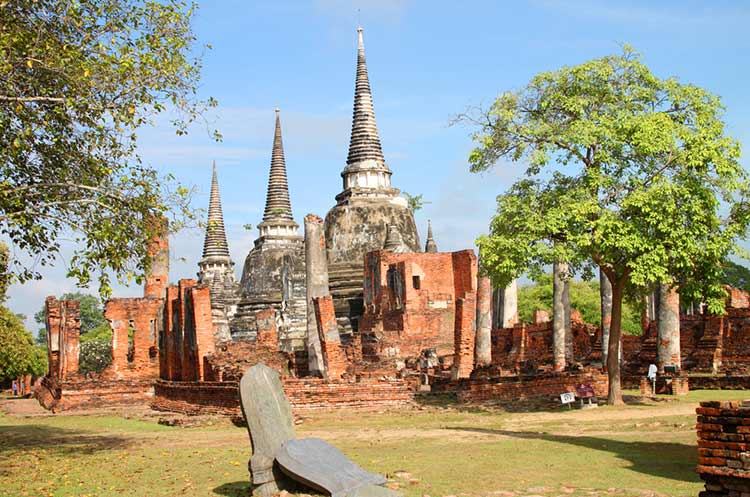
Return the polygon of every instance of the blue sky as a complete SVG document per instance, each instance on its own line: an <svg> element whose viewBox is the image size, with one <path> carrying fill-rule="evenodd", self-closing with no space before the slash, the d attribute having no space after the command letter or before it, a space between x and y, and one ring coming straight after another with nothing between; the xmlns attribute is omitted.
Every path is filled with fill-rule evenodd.
<svg viewBox="0 0 750 497"><path fill-rule="evenodd" d="M202 0L194 25L200 42L213 45L205 54L201 94L218 98L219 106L209 117L224 135L223 143L212 142L205 127L195 126L187 137L177 137L166 124L142 130L139 151L146 162L196 188L195 207L207 207L212 161L216 159L231 253L239 272L258 230L244 231L243 224L257 225L262 217L273 134L274 107L280 107L293 212L298 223L309 211L324 217L341 188L341 173L346 159L354 88L357 21L362 22L376 116L386 159L393 172L393 186L413 194L422 194L429 203L415 216L423 239L429 217L440 250L467 249L485 228L495 209L494 197L506 189L523 167L506 163L483 175L469 174L466 159L471 148L470 127L448 125L452 117L471 106L490 103L500 91L521 89L534 74L619 51L621 42L633 45L656 74L703 86L723 98L730 133L742 142L744 150L750 150L750 101L746 90L750 74L750 3L721 1L600 2L580 0L515 2L489 1L329 0L285 1ZM44 269L44 280L11 287L8 305L13 310L30 316L42 306L44 296L75 290L74 282L65 278L64 259L55 268ZM172 281L195 275L203 241L199 231L185 231L172 237ZM116 288L116 296L140 296L141 288ZM38 328L29 318L28 328Z"/></svg>

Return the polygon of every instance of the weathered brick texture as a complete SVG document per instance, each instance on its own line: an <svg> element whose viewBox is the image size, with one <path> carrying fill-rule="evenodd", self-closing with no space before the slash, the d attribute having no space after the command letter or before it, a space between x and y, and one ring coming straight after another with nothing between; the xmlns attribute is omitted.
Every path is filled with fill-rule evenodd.
<svg viewBox="0 0 750 497"><path fill-rule="evenodd" d="M474 366L474 357L476 325L476 302L474 297L456 299L455 326L454 351L453 371L452 375L454 379L463 378L467 378L470 376Z"/></svg>
<svg viewBox="0 0 750 497"><path fill-rule="evenodd" d="M313 303L318 334L320 341L321 351L324 362L324 377L331 380L340 379L346 373L348 365L347 357L342 347L338 328L332 296L324 296L311 299Z"/></svg>
<svg viewBox="0 0 750 497"><path fill-rule="evenodd" d="M283 389L295 411L315 409L338 408L352 409L397 408L412 404L414 397L414 392L407 383L401 380L378 380L355 382L341 380L333 381L317 378L294 379L296 378L282 378ZM221 414L240 417L238 382L172 382L160 380L155 383L155 396L151 405L155 409L182 413L191 415L206 414Z"/></svg>
<svg viewBox="0 0 750 497"><path fill-rule="evenodd" d="M78 374L80 348L80 303L76 300L66 300L58 301L54 296L50 296L45 299L45 304L49 374L59 380L63 380L67 377Z"/></svg>
<svg viewBox="0 0 750 497"><path fill-rule="evenodd" d="M394 357L417 357L424 348L435 348L440 356L454 353L455 302L457 298L464 298L467 293L475 294L477 276L476 257L471 249L453 253L395 253L384 251L369 252L365 257L364 280L364 313L359 325L366 357L372 360Z"/></svg>
<svg viewBox="0 0 750 497"><path fill-rule="evenodd" d="M154 379L158 377L159 369L158 347L157 338L163 322L163 310L164 300L156 298L119 298L108 301L105 305L105 310L104 314L112 329L112 364L103 372L106 376L118 379Z"/></svg>
<svg viewBox="0 0 750 497"><path fill-rule="evenodd" d="M525 375L497 378L479 378L463 379L456 381L440 381L432 385L435 392L455 391L460 402L481 402L492 401L506 403L541 399L559 402L559 394L566 392L576 392L576 385L587 384L592 386L596 395L600 397L607 397L607 376L599 371L592 370L573 373L561 372L552 372L534 375Z"/></svg>
<svg viewBox="0 0 750 497"><path fill-rule="evenodd" d="M256 311L255 316L258 332L256 340L257 344L263 346L273 349L278 349L279 343L278 331L276 322L277 314L276 310L272 307Z"/></svg>
<svg viewBox="0 0 750 497"><path fill-rule="evenodd" d="M750 407L744 407L742 401L701 402L700 407L696 409L697 416L698 450L698 465L696 469L700 476L705 482L705 490L699 493L699 497L740 497L750 494Z"/></svg>

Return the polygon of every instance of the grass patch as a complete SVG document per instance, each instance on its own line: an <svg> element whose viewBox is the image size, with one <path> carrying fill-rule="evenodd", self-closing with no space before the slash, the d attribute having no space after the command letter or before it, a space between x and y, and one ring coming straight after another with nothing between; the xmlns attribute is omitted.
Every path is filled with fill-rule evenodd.
<svg viewBox="0 0 750 497"><path fill-rule="evenodd" d="M742 399L748 395L741 391L696 391L685 397L639 401L635 405L584 410L518 413L495 410L462 409L456 405L390 412L323 412L305 415L297 430L299 437L316 436L329 440L366 469L387 474L408 497L459 495L477 496L522 495L638 496L656 492L669 496L695 496L703 486L694 471L696 462L695 409L698 401ZM193 428L170 428L151 421L109 416L84 416L14 417L0 415L0 496L203 496L246 496L249 492L247 465L250 452L246 429L224 424Z"/></svg>

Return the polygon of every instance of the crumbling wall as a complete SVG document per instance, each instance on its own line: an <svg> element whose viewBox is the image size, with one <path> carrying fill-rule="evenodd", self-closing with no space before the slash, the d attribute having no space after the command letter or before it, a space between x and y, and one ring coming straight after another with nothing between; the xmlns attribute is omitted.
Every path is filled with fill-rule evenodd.
<svg viewBox="0 0 750 497"><path fill-rule="evenodd" d="M697 416L698 452L698 465L696 470L705 482L705 491L700 492L700 497L732 497L750 494L750 407L745 407L742 402L735 401L701 402L700 407L696 409Z"/></svg>
<svg viewBox="0 0 750 497"><path fill-rule="evenodd" d="M164 299L152 298L120 298L112 299L106 303L104 315L109 323L112 330L112 363L102 372L105 376L118 379L140 379L157 378L159 374L159 361L158 336L162 327Z"/></svg>
<svg viewBox="0 0 750 497"><path fill-rule="evenodd" d="M475 298L476 288L476 258L472 250L451 253L393 253L385 251L370 252L365 257L364 280L364 314L359 325L366 356L373 358L396 357L417 357L424 348L435 348L440 355L454 354L455 336L455 303L457 298Z"/></svg>

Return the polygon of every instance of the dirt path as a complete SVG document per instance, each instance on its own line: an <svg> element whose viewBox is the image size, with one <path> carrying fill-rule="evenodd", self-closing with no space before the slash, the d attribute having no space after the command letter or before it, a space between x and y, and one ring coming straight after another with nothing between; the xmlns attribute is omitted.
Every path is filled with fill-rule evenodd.
<svg viewBox="0 0 750 497"><path fill-rule="evenodd" d="M37 400L32 398L0 398L0 411L6 414L16 416L43 416L52 415L48 411L41 407Z"/></svg>

